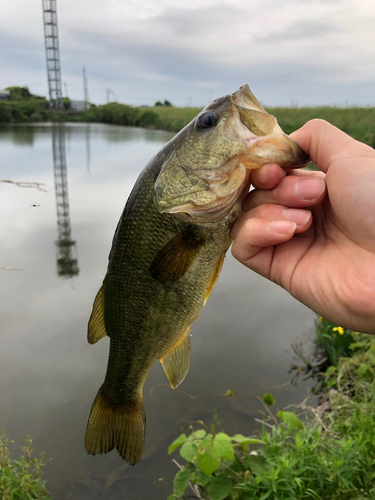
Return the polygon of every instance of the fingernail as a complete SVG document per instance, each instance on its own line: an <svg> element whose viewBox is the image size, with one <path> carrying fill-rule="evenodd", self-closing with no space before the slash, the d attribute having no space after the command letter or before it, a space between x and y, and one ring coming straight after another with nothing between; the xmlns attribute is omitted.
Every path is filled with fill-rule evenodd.
<svg viewBox="0 0 375 500"><path fill-rule="evenodd" d="M256 172L256 177L257 183L263 186L267 186L268 184L269 179L271 170L271 164L268 164L263 166L258 170Z"/></svg>
<svg viewBox="0 0 375 500"><path fill-rule="evenodd" d="M282 214L283 218L288 221L295 222L297 226L302 226L307 223L311 216L311 212L307 210L295 209L285 209Z"/></svg>
<svg viewBox="0 0 375 500"><path fill-rule="evenodd" d="M310 178L308 179L301 179L296 183L295 188L295 192L297 196L301 199L309 201L315 201L321 196L325 189L325 180L318 178Z"/></svg>
<svg viewBox="0 0 375 500"><path fill-rule="evenodd" d="M295 222L285 221L275 220L277 221L271 221L271 226L274 232L278 233L279 234L289 234L294 232L297 226Z"/></svg>

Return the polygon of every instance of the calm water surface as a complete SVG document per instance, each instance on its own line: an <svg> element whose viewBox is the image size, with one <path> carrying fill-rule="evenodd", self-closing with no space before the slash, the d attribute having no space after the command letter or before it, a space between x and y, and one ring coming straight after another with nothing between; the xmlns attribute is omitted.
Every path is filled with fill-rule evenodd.
<svg viewBox="0 0 375 500"><path fill-rule="evenodd" d="M25 269L21 271L0 270L1 301L0 306L0 426L15 443L12 448L15 458L26 434L33 436L36 453L44 449L52 460L44 470L50 492L58 499L164 499L171 493L171 486L158 478L172 479L177 470L167 453L168 446L188 421L201 419L210 424L214 408L218 411L222 428L229 433L252 434L258 425L253 419L260 417L261 405L251 396L271 392L276 398L278 408L301 401L306 392L308 382L291 385L288 371L294 360L291 344L312 337L314 314L279 288L247 270L228 255L218 283L200 317L193 325L191 364L187 378L177 390L170 389L160 363L155 363L147 379L144 390L147 425L144 458L133 468L125 464L115 451L107 455L93 457L86 454L83 443L87 420L92 402L105 374L109 343L107 338L92 347L86 342L86 330L93 300L105 274L112 238L118 219L135 180L148 161L171 137L171 133L96 124L0 126L0 179L45 183L46 192L0 183L1 236L0 266ZM222 396L229 388L236 394L233 399ZM67 186L63 183L64 161L67 168ZM56 208L55 180L58 188Z"/></svg>

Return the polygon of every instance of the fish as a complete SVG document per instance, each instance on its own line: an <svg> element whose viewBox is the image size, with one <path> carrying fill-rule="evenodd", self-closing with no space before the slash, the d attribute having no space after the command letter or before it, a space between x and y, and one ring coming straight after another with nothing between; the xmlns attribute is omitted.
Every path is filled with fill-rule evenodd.
<svg viewBox="0 0 375 500"><path fill-rule="evenodd" d="M89 454L105 454L116 448L120 456L132 466L140 461L143 452L146 422L142 391L145 380L153 364L159 359L172 388L176 388L184 379L189 369L191 324L197 319L219 276L226 253L232 242L230 231L235 221L242 213L242 202L250 187L250 170L269 163L276 163L285 168L305 167L311 161L298 145L282 131L275 117L267 113L246 84L232 94L216 99L208 105L152 158L138 178L128 199L116 229L109 257L107 273L95 298L88 326L88 343L94 344L107 335L110 340L109 357L105 379L92 405L85 436L85 447Z"/></svg>

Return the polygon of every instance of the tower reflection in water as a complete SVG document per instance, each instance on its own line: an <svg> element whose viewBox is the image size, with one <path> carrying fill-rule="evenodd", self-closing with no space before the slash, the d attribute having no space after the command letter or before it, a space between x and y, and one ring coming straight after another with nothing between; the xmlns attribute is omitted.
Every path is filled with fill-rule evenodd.
<svg viewBox="0 0 375 500"><path fill-rule="evenodd" d="M57 219L58 227L58 240L56 241L57 251L57 275L68 279L79 274L76 243L72 238L71 232L67 172L65 145L65 126L62 124L52 124L52 139L56 204Z"/></svg>

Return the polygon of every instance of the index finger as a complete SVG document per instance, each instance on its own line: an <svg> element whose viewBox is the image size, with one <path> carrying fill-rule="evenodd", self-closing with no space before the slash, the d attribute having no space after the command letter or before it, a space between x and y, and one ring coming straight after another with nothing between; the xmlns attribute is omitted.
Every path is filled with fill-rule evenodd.
<svg viewBox="0 0 375 500"><path fill-rule="evenodd" d="M321 119L313 119L298 130L290 134L291 138L298 143L301 148L306 152L322 171L326 173L330 165L336 162L355 157L362 156L369 147L352 138L333 125Z"/></svg>

